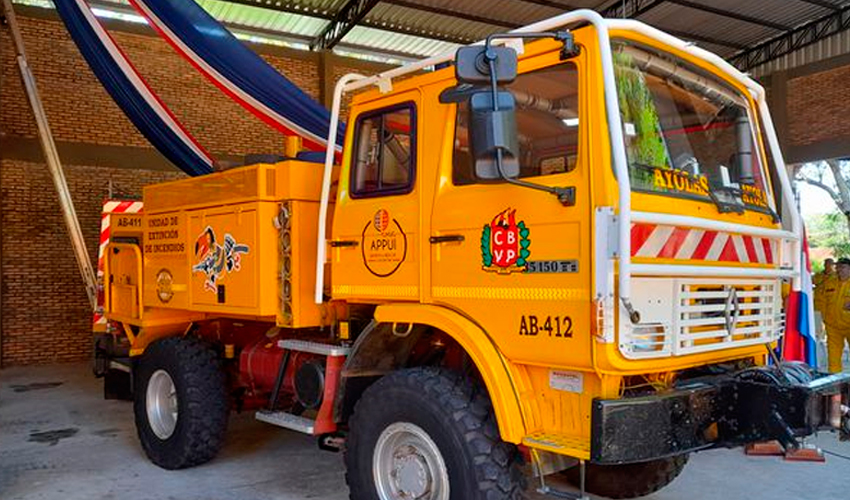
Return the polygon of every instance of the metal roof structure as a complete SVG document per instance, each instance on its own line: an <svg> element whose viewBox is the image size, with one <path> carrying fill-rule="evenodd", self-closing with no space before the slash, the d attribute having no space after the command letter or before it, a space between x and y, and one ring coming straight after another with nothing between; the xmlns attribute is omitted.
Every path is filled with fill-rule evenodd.
<svg viewBox="0 0 850 500"><path fill-rule="evenodd" d="M455 44L464 44L481 39L494 32L511 29L578 8L591 8L606 16L635 18L682 38L696 43L730 60L741 69L749 70L850 28L850 0L499 0L208 0L209 3L225 3L257 7L282 15L298 16L297 24L306 23L308 19L323 19L324 25L312 33L311 48L331 48L340 43L372 48L377 51L391 49L394 53L421 56L433 55ZM390 32L382 37L376 37L376 31ZM422 38L433 40L427 44Z"/></svg>
<svg viewBox="0 0 850 500"><path fill-rule="evenodd" d="M328 49L368 56L378 54L392 62L401 62L433 55L485 38L488 34L508 30L579 8L595 9L606 17L626 17L640 20L683 39L691 41L729 60L740 69L747 71L759 67L769 67L769 63L850 29L850 0L472 0L195 0L209 12L237 33L316 50ZM126 0L88 0L92 5L133 14ZM23 3L35 0L16 0Z"/></svg>

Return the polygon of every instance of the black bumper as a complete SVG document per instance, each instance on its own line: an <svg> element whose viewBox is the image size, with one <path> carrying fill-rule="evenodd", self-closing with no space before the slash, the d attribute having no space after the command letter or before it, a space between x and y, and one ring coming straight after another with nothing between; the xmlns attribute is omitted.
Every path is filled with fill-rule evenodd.
<svg viewBox="0 0 850 500"><path fill-rule="evenodd" d="M610 400L594 400L592 413L591 462L603 464L617 464L652 460L715 447L733 447L759 441L778 440L785 446L796 446L796 438L810 435L819 430L831 429L840 431L843 438L850 438L850 374L819 375L808 383L771 383L734 376L694 382L667 393Z"/></svg>

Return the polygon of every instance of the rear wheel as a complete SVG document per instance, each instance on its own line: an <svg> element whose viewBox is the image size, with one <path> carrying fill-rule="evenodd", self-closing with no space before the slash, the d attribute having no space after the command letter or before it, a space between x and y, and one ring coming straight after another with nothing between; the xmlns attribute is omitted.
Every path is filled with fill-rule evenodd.
<svg viewBox="0 0 850 500"><path fill-rule="evenodd" d="M134 408L137 430L141 445L152 462L165 469L180 469L205 463L214 457L222 446L229 411L227 402L225 380L217 355L211 347L197 338L184 337L164 339L150 345L137 366Z"/></svg>
<svg viewBox="0 0 850 500"><path fill-rule="evenodd" d="M688 460L688 454L641 463L617 465L605 465L587 464L586 469L586 491L595 495L616 499L635 498L648 495L670 484L682 471ZM568 481L575 486L579 486L579 467L574 467L564 472Z"/></svg>
<svg viewBox="0 0 850 500"><path fill-rule="evenodd" d="M478 385L452 372L427 368L415 368L388 374L366 390L357 404L349 424L350 430L345 457L347 470L346 475L352 500L455 500L520 499L521 478L516 447L500 440L489 397Z"/></svg>

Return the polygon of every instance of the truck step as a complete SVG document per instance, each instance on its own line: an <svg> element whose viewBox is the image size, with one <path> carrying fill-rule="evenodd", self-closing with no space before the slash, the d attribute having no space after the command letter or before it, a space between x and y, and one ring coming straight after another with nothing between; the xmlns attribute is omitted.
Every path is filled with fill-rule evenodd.
<svg viewBox="0 0 850 500"><path fill-rule="evenodd" d="M110 359L109 364L109 368L112 369L122 371L126 373L131 373L131 359L128 357L117 357Z"/></svg>
<svg viewBox="0 0 850 500"><path fill-rule="evenodd" d="M523 438L522 443L528 447L565 455L587 461L590 457L590 446L589 439L576 436L569 435L554 431L539 431L528 435Z"/></svg>
<svg viewBox="0 0 850 500"><path fill-rule="evenodd" d="M314 429L314 420L289 413L282 411L277 411L261 410L256 412L255 417L257 420L284 428L300 432L309 435L313 435Z"/></svg>
<svg viewBox="0 0 850 500"><path fill-rule="evenodd" d="M278 347L294 351L304 352L327 356L347 356L351 348L333 344L328 344L303 340L288 339L278 341Z"/></svg>

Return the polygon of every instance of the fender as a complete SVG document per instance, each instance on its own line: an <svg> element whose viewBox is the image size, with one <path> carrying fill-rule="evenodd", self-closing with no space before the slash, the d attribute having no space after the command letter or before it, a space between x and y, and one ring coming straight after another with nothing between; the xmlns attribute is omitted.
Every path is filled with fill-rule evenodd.
<svg viewBox="0 0 850 500"><path fill-rule="evenodd" d="M450 336L464 349L476 366L483 379L492 403L502 439L508 442L519 444L526 433L525 424L520 406L518 386L510 373L510 362L503 357L485 331L468 319L449 309L440 306L419 304L390 304L378 306L373 316L378 323L391 324L396 323L425 325L438 329Z"/></svg>

